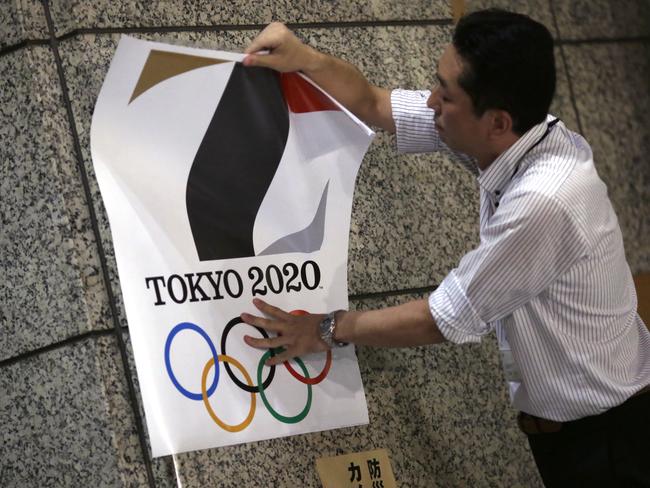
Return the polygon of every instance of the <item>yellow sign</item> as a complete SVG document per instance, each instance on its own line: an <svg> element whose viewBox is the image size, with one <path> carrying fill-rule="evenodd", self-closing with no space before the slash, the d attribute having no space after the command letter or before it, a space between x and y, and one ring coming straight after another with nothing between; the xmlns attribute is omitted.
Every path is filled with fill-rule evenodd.
<svg viewBox="0 0 650 488"><path fill-rule="evenodd" d="M317 459L316 467L324 488L397 488L386 448L375 450Z"/></svg>

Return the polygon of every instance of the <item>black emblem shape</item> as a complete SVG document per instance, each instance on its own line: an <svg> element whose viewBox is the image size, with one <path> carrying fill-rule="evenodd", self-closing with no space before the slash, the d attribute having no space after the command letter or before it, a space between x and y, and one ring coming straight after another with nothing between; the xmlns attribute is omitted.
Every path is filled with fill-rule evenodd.
<svg viewBox="0 0 650 488"><path fill-rule="evenodd" d="M257 213L272 181L284 152L289 132L289 116L278 73L265 68L244 68L240 63L236 63L225 89L194 159L187 182L186 203L190 226L200 261L225 259L254 256L253 237L253 227Z"/></svg>

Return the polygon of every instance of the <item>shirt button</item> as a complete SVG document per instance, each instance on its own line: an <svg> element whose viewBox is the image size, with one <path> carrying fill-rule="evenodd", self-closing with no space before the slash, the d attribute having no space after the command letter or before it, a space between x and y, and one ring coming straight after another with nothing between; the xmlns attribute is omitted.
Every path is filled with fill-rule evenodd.
<svg viewBox="0 0 650 488"><path fill-rule="evenodd" d="M498 195L496 196L500 195L501 191L500 193L500 190L495 190L495 195Z"/></svg>
<svg viewBox="0 0 650 488"><path fill-rule="evenodd" d="M498 207L499 206L499 202L495 202L495 207Z"/></svg>

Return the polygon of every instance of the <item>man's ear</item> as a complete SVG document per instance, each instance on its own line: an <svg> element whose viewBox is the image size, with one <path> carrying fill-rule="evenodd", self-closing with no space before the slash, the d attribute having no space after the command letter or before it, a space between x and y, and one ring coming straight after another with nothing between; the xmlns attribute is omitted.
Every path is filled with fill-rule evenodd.
<svg viewBox="0 0 650 488"><path fill-rule="evenodd" d="M500 138L513 132L513 121L511 115L507 111L498 109L490 109L488 115L490 118L490 136L493 137Z"/></svg>

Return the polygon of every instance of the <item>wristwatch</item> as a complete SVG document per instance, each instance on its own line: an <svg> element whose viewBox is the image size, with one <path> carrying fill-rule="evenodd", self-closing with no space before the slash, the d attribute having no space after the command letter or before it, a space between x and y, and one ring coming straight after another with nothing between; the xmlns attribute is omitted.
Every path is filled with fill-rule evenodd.
<svg viewBox="0 0 650 488"><path fill-rule="evenodd" d="M330 312L323 320L320 324L320 336L323 341L331 348L338 347L343 347L349 344L341 341L334 340L334 335L336 327L336 314L343 310L335 310L337 311Z"/></svg>

